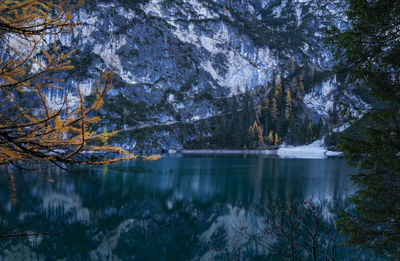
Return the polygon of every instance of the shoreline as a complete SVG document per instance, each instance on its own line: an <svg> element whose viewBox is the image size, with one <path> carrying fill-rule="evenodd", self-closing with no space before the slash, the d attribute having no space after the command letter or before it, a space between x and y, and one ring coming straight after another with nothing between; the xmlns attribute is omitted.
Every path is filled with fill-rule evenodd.
<svg viewBox="0 0 400 261"><path fill-rule="evenodd" d="M325 147L322 140L317 140L307 145L300 145L296 146L290 145L284 145L275 149L270 149L258 150L252 149L253 150L246 149L244 150L238 149L171 149L167 150L163 149L157 149L137 150L133 153L145 154L149 154L156 153L174 155L178 154L185 155L258 155L273 156L281 158L293 158L316 159L322 159L330 157L340 157L343 153L339 151L332 151Z"/></svg>
<svg viewBox="0 0 400 261"><path fill-rule="evenodd" d="M340 157L343 153L339 151L322 150L320 151L301 151L296 149L294 146L292 151L291 148L280 148L276 150L233 150L221 149L211 150L207 149L191 150L186 150L178 151L174 153L168 153L171 154L181 153L185 155L197 155L195 154L202 155L263 155L276 156L280 158L294 158L315 159L333 157Z"/></svg>
<svg viewBox="0 0 400 261"><path fill-rule="evenodd" d="M264 155L269 155L276 154L276 150L239 150L231 149L233 150L227 149L218 149L214 150L208 149L188 150L184 149L184 150L178 152L185 154L235 154L250 155L248 154L257 155L261 154Z"/></svg>
<svg viewBox="0 0 400 261"><path fill-rule="evenodd" d="M339 151L331 151L326 148L324 144L323 140L317 140L307 145L293 146L283 146L273 150L229 150L225 149L219 150L182 150L181 153L186 154L210 154L243 155L270 155L277 156L281 158L294 158L315 159L319 159L331 157L340 157L343 153Z"/></svg>

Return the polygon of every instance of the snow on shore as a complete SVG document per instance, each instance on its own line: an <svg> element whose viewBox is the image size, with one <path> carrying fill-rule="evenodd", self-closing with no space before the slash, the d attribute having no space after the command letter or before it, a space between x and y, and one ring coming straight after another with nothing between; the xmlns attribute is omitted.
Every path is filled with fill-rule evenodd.
<svg viewBox="0 0 400 261"><path fill-rule="evenodd" d="M298 146L284 146L276 150L183 150L182 153L185 154L243 154L266 155L276 155L282 158L293 158L316 159L322 159L333 156L338 156L342 154L341 152L329 151L324 145L323 139L317 140L312 143L308 145Z"/></svg>
<svg viewBox="0 0 400 261"><path fill-rule="evenodd" d="M317 140L312 143L308 145L298 146L288 146L282 147L277 150L277 154L279 157L286 158L307 158L316 159L325 158L329 156L337 156L341 155L341 152L331 151L327 150L322 139L321 140Z"/></svg>

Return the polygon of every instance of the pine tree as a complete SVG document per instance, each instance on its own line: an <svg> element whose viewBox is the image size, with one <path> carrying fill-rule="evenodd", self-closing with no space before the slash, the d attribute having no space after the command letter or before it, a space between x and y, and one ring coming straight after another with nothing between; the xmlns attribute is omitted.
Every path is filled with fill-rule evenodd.
<svg viewBox="0 0 400 261"><path fill-rule="evenodd" d="M250 125L250 127L248 129L249 145L250 148L252 148L256 147L256 137L255 132L254 125Z"/></svg>
<svg viewBox="0 0 400 261"><path fill-rule="evenodd" d="M293 93L292 92L293 100L293 105L296 105L296 96L300 101L301 99L301 95L299 95L300 91L298 82L296 78L297 77L293 77L292 81L292 85Z"/></svg>
<svg viewBox="0 0 400 261"><path fill-rule="evenodd" d="M291 73L294 73L295 71L295 59L293 55L291 58Z"/></svg>
<svg viewBox="0 0 400 261"><path fill-rule="evenodd" d="M299 92L296 94L298 94L298 98L299 100L303 100L304 95L305 91L304 84L302 79L300 79L299 88L300 86Z"/></svg>
<svg viewBox="0 0 400 261"><path fill-rule="evenodd" d="M259 122L261 119L262 111L262 107L263 106L259 105L258 104L256 114L256 118Z"/></svg>
<svg viewBox="0 0 400 261"><path fill-rule="evenodd" d="M292 115L289 120L289 133L291 138L291 142L298 143L299 143L299 137L298 139L299 131L297 130L295 118L294 119L293 115Z"/></svg>
<svg viewBox="0 0 400 261"><path fill-rule="evenodd" d="M344 153L348 163L357 167L358 172L350 177L359 189L350 199L354 204L354 208L342 211L338 224L342 233L347 236L347 243L371 248L380 253L385 255L391 260L400 260L400 157L400 67L399 62L400 42L400 1L386 0L367 1L347 0L349 25L344 29L333 27L328 38L328 44L334 47L333 52L338 62L335 69L338 74L345 74L351 85L360 85L367 89L379 102L373 109L365 114L362 120L357 123L360 133L343 135L339 147Z"/></svg>
<svg viewBox="0 0 400 261"><path fill-rule="evenodd" d="M294 90L297 90L298 86L298 82L296 77L293 77L292 82L292 86Z"/></svg>

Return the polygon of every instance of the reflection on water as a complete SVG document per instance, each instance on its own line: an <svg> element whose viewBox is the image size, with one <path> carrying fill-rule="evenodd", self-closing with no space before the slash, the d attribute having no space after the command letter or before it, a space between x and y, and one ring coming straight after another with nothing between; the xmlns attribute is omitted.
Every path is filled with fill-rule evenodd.
<svg viewBox="0 0 400 261"><path fill-rule="evenodd" d="M248 231L256 231L265 220L265 208L276 198L290 202L298 202L306 200L332 201L334 199L345 199L356 190L346 176L350 171L342 159L309 160L303 159L282 159L267 157L219 156L221 157L189 157L179 158L167 157L155 162L147 162L139 160L101 167L90 171L91 179L83 179L61 173L44 178L25 174L23 178L17 176L15 180L17 202L12 206L7 183L1 182L0 200L7 221L2 230L23 224L29 224L23 229L36 232L52 231L61 233L36 238L0 241L0 259L49 260L59 259L78 260L192 260L231 259L235 253L242 258L268 255L268 250L260 247L243 234L242 227L248 227ZM48 182L47 178L55 178L55 183Z"/></svg>

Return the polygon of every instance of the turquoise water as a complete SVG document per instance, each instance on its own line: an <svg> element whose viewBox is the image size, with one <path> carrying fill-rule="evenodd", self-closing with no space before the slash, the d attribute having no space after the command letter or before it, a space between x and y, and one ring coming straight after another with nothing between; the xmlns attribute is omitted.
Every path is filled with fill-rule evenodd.
<svg viewBox="0 0 400 261"><path fill-rule="evenodd" d="M27 174L20 176L15 174L16 202L11 203L9 184L2 177L0 198L6 221L2 227L3 232L17 226L25 226L14 230L52 234L26 238L0 241L0 259L7 260L155 260L281 260L271 250L249 238L249 233L256 233L269 242L279 244L278 240L262 233L270 209L276 208L276 200L294 205L306 201L314 202L318 205L322 202L342 202L356 190L346 175L352 172L346 165L344 160L339 158L319 159L283 159L259 156L221 156L216 157L192 156L188 157L166 157L154 162L139 160L87 170L80 170L74 175L53 171L43 177ZM349 260L354 256L361 256L358 250L339 248L338 253ZM325 211L320 218L329 221L329 213Z"/></svg>

